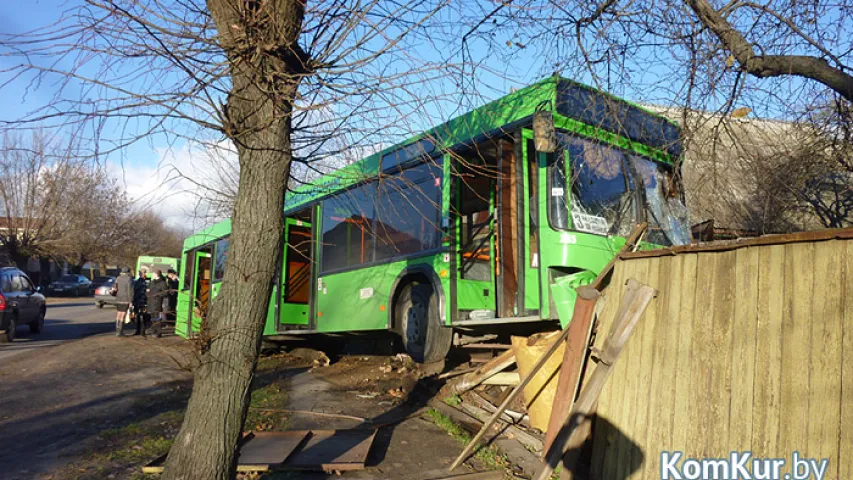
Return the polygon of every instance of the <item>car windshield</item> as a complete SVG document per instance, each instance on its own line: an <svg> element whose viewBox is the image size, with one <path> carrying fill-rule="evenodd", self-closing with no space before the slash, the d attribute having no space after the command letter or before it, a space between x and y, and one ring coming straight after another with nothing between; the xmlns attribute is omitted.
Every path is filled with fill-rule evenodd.
<svg viewBox="0 0 853 480"><path fill-rule="evenodd" d="M94 280L95 283L105 283L111 280L113 278L111 277L104 276L102 277L96 277Z"/></svg>
<svg viewBox="0 0 853 480"><path fill-rule="evenodd" d="M59 282L66 283L76 283L78 278L77 276L73 275L63 275L59 280Z"/></svg>
<svg viewBox="0 0 853 480"><path fill-rule="evenodd" d="M115 279L111 278L108 278L103 281L102 286L111 286L115 283Z"/></svg>

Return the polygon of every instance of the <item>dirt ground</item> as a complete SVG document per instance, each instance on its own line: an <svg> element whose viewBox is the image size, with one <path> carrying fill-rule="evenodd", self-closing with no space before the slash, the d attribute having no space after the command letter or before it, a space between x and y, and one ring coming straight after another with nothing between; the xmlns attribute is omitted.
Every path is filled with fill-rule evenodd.
<svg viewBox="0 0 853 480"><path fill-rule="evenodd" d="M190 373L180 367L187 362L185 346L176 338L144 339L136 337L118 338L112 335L100 335L18 355L0 366L0 400L0 469L8 479L33 479L40 474L56 470L97 440L98 434L155 416L173 407L175 399L185 398L189 391Z"/></svg>
<svg viewBox="0 0 853 480"><path fill-rule="evenodd" d="M167 449L178 428L191 386L191 375L186 367L193 359L188 342L175 337L159 339L100 335L20 355L0 367L2 410L0 414L0 470L7 479L60 479L143 478L140 467ZM447 475L446 468L464 446L424 412L426 403L436 393L427 378L441 370L442 365L418 366L405 356L354 355L337 357L329 366L311 350L266 355L260 360L252 404L245 428L257 430L302 429L379 428L364 471L342 473L343 478L424 480ZM334 474L284 473L271 474L263 478L333 478ZM454 473L486 470L492 467L475 458ZM366 421L305 413L277 414L279 409L360 417Z"/></svg>

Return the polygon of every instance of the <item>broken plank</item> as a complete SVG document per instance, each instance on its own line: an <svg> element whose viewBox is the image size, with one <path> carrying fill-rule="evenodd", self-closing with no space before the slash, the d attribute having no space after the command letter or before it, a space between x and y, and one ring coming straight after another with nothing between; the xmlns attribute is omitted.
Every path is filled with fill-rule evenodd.
<svg viewBox="0 0 853 480"><path fill-rule="evenodd" d="M487 362L472 372L464 375L457 380L452 382L450 388L451 393L458 394L468 391L479 385L485 380L504 370L515 363L515 357L512 350L506 350L500 355Z"/></svg>

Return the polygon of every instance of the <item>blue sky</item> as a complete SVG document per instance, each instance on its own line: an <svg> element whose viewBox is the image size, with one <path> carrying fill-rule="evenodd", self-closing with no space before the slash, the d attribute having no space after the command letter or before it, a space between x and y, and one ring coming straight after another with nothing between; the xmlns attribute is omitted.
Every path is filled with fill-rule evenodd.
<svg viewBox="0 0 853 480"><path fill-rule="evenodd" d="M545 65L545 55L538 55L535 49L521 50L505 42L520 39L508 31L495 36L470 40L469 47L471 55L483 64L475 77L463 79L465 91L460 93L459 86L462 76L449 73L443 78L423 87L431 93L442 92L446 94L443 100L414 111L404 120L394 123L392 111L390 118L397 128L415 133L447 120L489 100L508 93L511 89L529 84L551 73ZM158 198L166 195L166 190L192 188L184 184L165 188L160 186L170 175L172 165L184 171L190 169L194 156L182 140L171 144L163 135L153 135L145 141L139 142L106 160L108 166L125 184L131 194L140 198ZM614 93L633 101L672 104L667 92L677 87L678 79L669 78L667 68L654 58L649 58L648 64L636 69L631 79L615 78L610 87ZM77 5L77 0L6 1L0 13L0 32L8 34L27 31L52 24L69 6ZM0 88L4 104L0 119L8 120L18 118L48 102L56 91L56 85L49 82L43 83L35 89L20 80ZM460 49L461 43L435 45L422 38L410 53L418 61L438 61L450 51ZM368 149L388 140L378 136L361 140ZM106 124L105 132L109 135L129 126L124 123ZM171 222L184 222L185 216L165 211ZM69 98L80 94L80 88L74 85L63 92ZM442 14L452 30L455 12L450 10ZM8 68L15 63L11 59L0 56L0 68ZM591 84L589 75L581 72L574 79ZM491 5L484 1L475 7L457 7L492 9ZM180 195L178 203L189 203L189 197ZM392 68L406 68L405 61ZM472 10L461 13L480 14Z"/></svg>

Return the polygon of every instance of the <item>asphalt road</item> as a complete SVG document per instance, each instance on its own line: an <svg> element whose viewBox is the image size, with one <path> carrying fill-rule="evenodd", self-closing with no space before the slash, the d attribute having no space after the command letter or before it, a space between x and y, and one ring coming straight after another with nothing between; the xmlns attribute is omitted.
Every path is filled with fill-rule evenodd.
<svg viewBox="0 0 853 480"><path fill-rule="evenodd" d="M49 299L46 313L45 326L41 333L35 334L30 333L27 326L18 326L17 337L14 342L10 344L6 343L0 344L0 361L6 360L27 351L38 349L46 349L68 341L75 340L92 335L114 331L115 307L96 308L92 298L67 298L66 299L56 298Z"/></svg>

